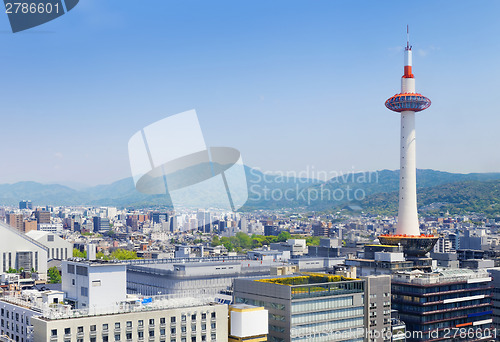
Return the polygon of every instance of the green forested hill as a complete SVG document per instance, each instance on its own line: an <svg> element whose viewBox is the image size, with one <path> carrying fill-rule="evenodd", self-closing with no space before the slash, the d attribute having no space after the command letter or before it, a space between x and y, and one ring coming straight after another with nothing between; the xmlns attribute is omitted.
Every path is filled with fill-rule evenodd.
<svg viewBox="0 0 500 342"><path fill-rule="evenodd" d="M500 216L500 180L491 180L487 181L468 181L445 184L426 188L419 188L417 198L420 213L435 213L441 211L448 211L452 214L483 213L492 216ZM396 214L398 207L398 199L397 192L381 193L368 196L366 199L358 203L362 207L365 212L385 214Z"/></svg>

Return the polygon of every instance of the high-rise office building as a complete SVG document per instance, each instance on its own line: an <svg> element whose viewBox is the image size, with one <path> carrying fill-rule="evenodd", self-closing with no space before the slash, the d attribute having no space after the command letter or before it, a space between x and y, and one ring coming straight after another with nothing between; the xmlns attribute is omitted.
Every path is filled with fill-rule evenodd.
<svg viewBox="0 0 500 342"><path fill-rule="evenodd" d="M32 202L29 200L23 200L19 202L19 209L32 209Z"/></svg>
<svg viewBox="0 0 500 342"><path fill-rule="evenodd" d="M24 227L23 232L27 233L31 231L36 231L37 229L37 221L33 219L26 219L28 220L24 220Z"/></svg>
<svg viewBox="0 0 500 342"><path fill-rule="evenodd" d="M392 283L392 307L397 310L402 321L406 322L407 334L407 341L478 341L491 340L493 335L492 328L492 306L491 301L492 293L491 278L486 270L450 269L439 272L425 273L418 270L393 274ZM470 332L470 335L460 335L461 331Z"/></svg>
<svg viewBox="0 0 500 342"><path fill-rule="evenodd" d="M110 230L111 229L110 224L110 222L108 218L105 218L96 216L94 217L93 218L93 231L96 232L106 232Z"/></svg>
<svg viewBox="0 0 500 342"><path fill-rule="evenodd" d="M9 213L11 214L7 214L7 223L12 227L22 232L24 229L24 219L22 214Z"/></svg>
<svg viewBox="0 0 500 342"><path fill-rule="evenodd" d="M168 217L168 213L164 212L153 212L151 218L152 218L152 222L157 224L159 223L168 221L169 215Z"/></svg>
<svg viewBox="0 0 500 342"><path fill-rule="evenodd" d="M493 329L498 332L500 332L500 269L496 268L494 269L490 269L489 272L492 278L492 284L493 288L492 295L492 311ZM500 336L497 337L500 339Z"/></svg>
<svg viewBox="0 0 500 342"><path fill-rule="evenodd" d="M366 281L361 279L352 279L324 274L297 274L286 276L239 279L234 279L234 302L263 307L269 311L269 341L278 342L302 341L306 342L325 341L363 341L366 335L365 316L367 308L368 298L366 291Z"/></svg>
<svg viewBox="0 0 500 342"><path fill-rule="evenodd" d="M35 211L35 217L39 225L40 224L47 224L51 223L51 215L50 211L42 210L39 210Z"/></svg>

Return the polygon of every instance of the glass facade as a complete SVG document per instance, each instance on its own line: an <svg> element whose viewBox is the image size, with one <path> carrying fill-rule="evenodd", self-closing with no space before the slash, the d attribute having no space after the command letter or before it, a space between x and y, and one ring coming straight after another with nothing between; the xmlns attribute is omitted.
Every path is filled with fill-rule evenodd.
<svg viewBox="0 0 500 342"><path fill-rule="evenodd" d="M488 280L476 282L470 282L464 281L460 282L437 284L417 284L392 282L392 308L398 310L402 321L406 323L408 332L415 331L424 333L421 337L410 339L408 341L425 341L430 339L430 333L437 334L441 338L446 338L445 334L450 333L450 329L473 328L474 331L488 328L492 325L488 321L491 317L491 288ZM482 340L474 338L469 341Z"/></svg>
<svg viewBox="0 0 500 342"><path fill-rule="evenodd" d="M388 109L399 112L407 110L414 111L420 111L425 109L430 106L431 102L428 98L419 94L397 94L387 100L385 104Z"/></svg>
<svg viewBox="0 0 500 342"><path fill-rule="evenodd" d="M364 300L365 282L361 280L346 280L314 283L314 279L296 279L301 280L308 280L303 284L292 285L288 284L256 282L256 287L250 291L247 287L244 292L238 293L236 288L234 299L235 303L242 303L265 307L269 312L269 341L306 341L310 342L331 341L362 341L364 322ZM285 276L283 282L288 281Z"/></svg>
<svg viewBox="0 0 500 342"><path fill-rule="evenodd" d="M325 298L313 300L303 301L296 301L292 303L291 313L299 312L316 311L328 309L332 308L347 307L353 305L353 296L346 296L344 297L339 297Z"/></svg>

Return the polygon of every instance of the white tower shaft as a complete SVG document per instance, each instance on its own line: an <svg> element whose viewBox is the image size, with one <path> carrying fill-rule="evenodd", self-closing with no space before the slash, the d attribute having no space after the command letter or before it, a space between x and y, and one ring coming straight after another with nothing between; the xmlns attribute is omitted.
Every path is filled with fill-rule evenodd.
<svg viewBox="0 0 500 342"><path fill-rule="evenodd" d="M398 221L396 234L416 235L420 235L417 208L416 181L416 153L415 130L415 111L401 111L401 130L400 153L400 180ZM415 80L411 72L412 60L412 52L410 47L405 50L405 76L403 76L401 84L401 93L415 93Z"/></svg>

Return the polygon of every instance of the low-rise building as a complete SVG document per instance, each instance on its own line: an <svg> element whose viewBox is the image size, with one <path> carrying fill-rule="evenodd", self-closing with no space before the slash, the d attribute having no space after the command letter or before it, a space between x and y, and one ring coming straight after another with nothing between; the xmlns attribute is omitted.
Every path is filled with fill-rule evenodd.
<svg viewBox="0 0 500 342"><path fill-rule="evenodd" d="M65 260L72 257L73 249L73 244L67 241L56 234L51 233L44 231L40 231L34 230L26 233L27 236L47 247L48 253L48 259L52 259Z"/></svg>

